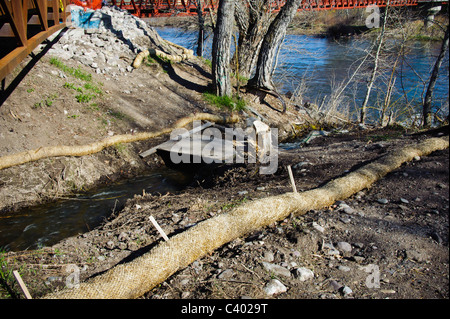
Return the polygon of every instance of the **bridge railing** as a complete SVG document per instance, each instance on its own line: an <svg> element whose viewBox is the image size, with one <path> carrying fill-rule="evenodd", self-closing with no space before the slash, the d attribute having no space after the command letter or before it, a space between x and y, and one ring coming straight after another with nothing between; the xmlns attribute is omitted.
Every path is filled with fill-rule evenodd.
<svg viewBox="0 0 450 319"><path fill-rule="evenodd" d="M52 34L66 26L66 20L69 14L69 10L65 10L70 0L0 0L0 80L2 80L26 57L41 43Z"/></svg>
<svg viewBox="0 0 450 319"><path fill-rule="evenodd" d="M192 15L196 14L196 0L109 0L109 5L114 5L126 10L135 15L142 17L173 16ZM325 10L342 9L361 8L376 4L380 7L385 7L388 0L304 0L298 10ZM219 0L201 0L203 12L206 13L211 10L216 10ZM390 0L390 6L413 6L418 4L420 0ZM278 11L287 2L284 0L271 0L270 5L272 11Z"/></svg>

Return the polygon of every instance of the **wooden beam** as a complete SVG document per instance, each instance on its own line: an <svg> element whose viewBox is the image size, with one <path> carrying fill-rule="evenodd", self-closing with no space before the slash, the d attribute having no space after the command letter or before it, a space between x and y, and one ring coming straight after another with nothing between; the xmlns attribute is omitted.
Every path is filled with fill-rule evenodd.
<svg viewBox="0 0 450 319"><path fill-rule="evenodd" d="M47 0L34 0L36 8L38 9L38 13L39 19L41 23L41 26L44 31L48 30L48 20L47 15L48 11L47 9L48 3L47 5Z"/></svg>
<svg viewBox="0 0 450 319"><path fill-rule="evenodd" d="M25 46L27 42L26 31L26 25L24 26L22 11L22 4L21 0L15 1L10 2L5 0L0 0L0 4L2 8L14 34L18 41L19 46Z"/></svg>
<svg viewBox="0 0 450 319"><path fill-rule="evenodd" d="M0 80L3 80L8 74L12 72L17 65L32 52L35 48L52 34L60 30L65 27L65 23L61 23L61 24L50 27L47 31L40 32L33 37L28 40L28 45L20 47L15 49L7 55L4 58L0 59Z"/></svg>
<svg viewBox="0 0 450 319"><path fill-rule="evenodd" d="M51 0L53 4L52 6L53 10L53 17L54 25L58 25L59 23L59 0Z"/></svg>

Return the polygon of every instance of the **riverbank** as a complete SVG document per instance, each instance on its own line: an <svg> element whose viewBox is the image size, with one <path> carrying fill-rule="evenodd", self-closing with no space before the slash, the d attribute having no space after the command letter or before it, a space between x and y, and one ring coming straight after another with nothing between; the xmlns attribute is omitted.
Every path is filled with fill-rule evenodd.
<svg viewBox="0 0 450 319"><path fill-rule="evenodd" d="M264 298L361 299L396 298L400 299L421 298L448 298L448 269L449 153L447 149L406 164L375 184L349 198L323 209L310 211L301 217L291 217L230 242L178 272L147 293L141 298L157 299ZM163 240L149 219L152 215L169 238L207 219L227 212L243 203L292 191L286 167L292 165L297 191L312 189L402 146L415 143L426 138L442 134L409 135L397 130L385 129L317 137L302 148L280 152L277 172L273 175L259 175L255 166L224 166L197 175L195 183L183 191L169 194L140 194L129 200L123 209L114 213L103 224L92 231L69 238L53 246L31 251L11 252L2 255L4 268L19 269L32 295L36 298L61 289L68 283L73 285L74 273L81 282L118 264L130 261L154 248ZM267 285L274 279L279 280L284 288L276 294L266 292ZM21 294L17 289L13 290L17 297Z"/></svg>
<svg viewBox="0 0 450 319"><path fill-rule="evenodd" d="M300 218L293 217L230 243L182 270L148 293L143 298L399 298L448 298L448 149L407 164L372 187L345 201L323 210L312 211ZM40 297L64 287L76 273L81 281L134 258L153 248L161 239L148 218L152 214L169 236L187 229L198 222L227 211L243 202L291 191L286 166L293 166L297 189L301 191L316 187L399 146L423 139L425 135L414 136L403 130L350 130L354 126L342 121L323 123L312 115L314 110L288 104L286 115L276 111L279 101L274 97L242 92L248 110L238 113L242 120L236 125L245 127L245 118L261 115L269 126L279 128L279 140L283 141L318 127L335 133L324 137L318 137L304 147L280 153L277 172L273 175L259 175L255 166L225 166L197 175L190 188L175 194L145 194L139 189L137 195L95 229L40 249L0 254L3 277L0 294L3 298L22 297L16 283L8 275L10 270L19 270L33 297ZM0 109L0 156L50 145L81 145L119 134L133 134L144 131L157 131L173 125L175 121L192 113L208 112L215 114L230 113L207 103L202 95L210 80L210 70L203 60L195 58L179 63L158 63L149 60L136 69L127 68L135 56L126 38L115 38L108 34L73 29L68 31L28 74ZM166 140L168 135L147 141L117 145L88 156L47 158L0 171L0 200L3 218L8 218L16 209L81 192L100 184L106 184L164 165L157 154L143 159L137 154ZM367 274L360 267L378 265L382 289L365 285ZM263 288L272 278L278 278L288 291L268 296ZM119 49L115 59L101 58L99 52L109 52L107 44ZM299 280L303 267L311 270L315 276Z"/></svg>

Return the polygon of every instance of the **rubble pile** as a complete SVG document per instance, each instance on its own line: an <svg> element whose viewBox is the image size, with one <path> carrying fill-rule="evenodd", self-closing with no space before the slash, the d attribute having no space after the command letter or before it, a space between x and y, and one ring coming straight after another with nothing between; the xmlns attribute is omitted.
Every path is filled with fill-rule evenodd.
<svg viewBox="0 0 450 319"><path fill-rule="evenodd" d="M116 7L104 7L100 10L84 12L80 7L72 6L71 10L72 18L72 25L53 46L49 51L49 55L54 56L62 60L68 60L72 59L92 68L99 74L107 74L114 77L120 74L126 74L133 70L132 63L138 53L153 48L171 54L178 53L179 49L170 45L159 36L157 32L142 20Z"/></svg>

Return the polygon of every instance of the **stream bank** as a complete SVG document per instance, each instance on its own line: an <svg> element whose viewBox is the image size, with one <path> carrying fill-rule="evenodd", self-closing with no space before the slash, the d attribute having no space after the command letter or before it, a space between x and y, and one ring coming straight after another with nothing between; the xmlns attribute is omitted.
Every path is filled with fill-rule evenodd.
<svg viewBox="0 0 450 319"><path fill-rule="evenodd" d="M361 299L384 298L448 298L448 185L449 149L407 163L368 189L322 210L313 210L300 217L291 217L229 243L170 277L163 283L146 294L142 298L158 299L263 298ZM297 191L311 189L377 158L398 147L414 143L432 135L410 135L398 130L384 129L317 137L301 148L280 152L277 172L272 175L259 175L256 166L224 166L197 176L196 183L178 193L136 195L98 227L90 231L64 240L53 246L29 251L10 252L2 256L8 267L19 269L30 291L36 298L64 287L75 268L81 281L100 273L119 263L128 262L153 248L163 239L148 218L152 215L169 237L187 229L199 222L225 212L245 202L291 191L286 165L292 165ZM268 295L265 288L274 277L283 284L287 291ZM379 271L379 286L366 285L369 273L363 269L376 266ZM304 277L305 269L311 271L313 275Z"/></svg>

